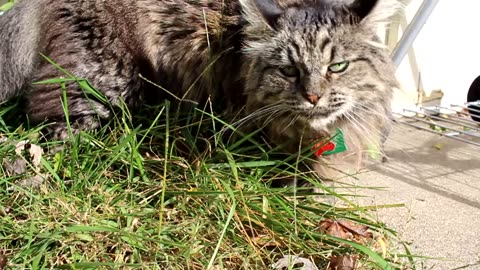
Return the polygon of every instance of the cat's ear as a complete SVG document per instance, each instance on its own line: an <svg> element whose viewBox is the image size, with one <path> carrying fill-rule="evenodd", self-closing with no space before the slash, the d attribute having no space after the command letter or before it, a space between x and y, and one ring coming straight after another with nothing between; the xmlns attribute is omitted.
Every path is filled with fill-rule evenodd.
<svg viewBox="0 0 480 270"><path fill-rule="evenodd" d="M265 25L272 29L276 29L279 17L285 12L280 8L275 0L240 0L245 19L252 25L256 26L260 26Z"/></svg>
<svg viewBox="0 0 480 270"><path fill-rule="evenodd" d="M354 0L348 5L348 9L359 19L360 23L367 26L376 28L389 23L391 18L401 9L401 3L397 0Z"/></svg>

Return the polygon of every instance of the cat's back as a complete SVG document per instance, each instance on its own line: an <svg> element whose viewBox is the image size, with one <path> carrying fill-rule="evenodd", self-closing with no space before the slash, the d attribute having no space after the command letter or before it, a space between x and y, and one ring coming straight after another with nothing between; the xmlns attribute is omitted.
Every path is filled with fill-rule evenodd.
<svg viewBox="0 0 480 270"><path fill-rule="evenodd" d="M211 63L220 60L216 58L240 47L241 17L240 6L237 0L139 0L135 1L121 0L40 0L45 2L46 6L42 21L44 46L42 53L60 59L71 57L93 61L101 61L103 67L118 64L108 60L127 59L142 65L146 64L157 74L167 74L167 77L158 78L154 80L162 79L167 86L181 84L180 89L189 88L206 70ZM78 76L87 76L82 73Z"/></svg>
<svg viewBox="0 0 480 270"><path fill-rule="evenodd" d="M232 74L238 69L237 56L230 57L240 49L241 17L240 6L237 0L139 0L135 1L121 0L20 0L13 9L4 15L3 22L15 17L15 21L3 24L2 34L7 33L9 37L3 41L14 53L0 48L0 53L5 56L0 60L0 68L17 67L1 74L0 83L4 89L0 89L0 101L20 93L20 89L29 84L34 79L46 79L62 75L53 67L38 67L46 64L40 53L45 55L76 76L90 80L94 86L103 91L112 91L111 96L118 95L117 89L127 89L131 83L125 80L140 73L182 96L194 86L197 90L188 97L197 100L209 95L208 91L215 91L222 82L214 81L216 71L224 73L226 68L232 66ZM213 68L211 63L216 63L224 69Z"/></svg>
<svg viewBox="0 0 480 270"><path fill-rule="evenodd" d="M159 76L158 80L167 88L171 90L177 90L180 96L186 95L189 99L200 100L207 96L211 96L221 91L223 82L235 80L234 75L239 73L239 52L242 40L241 35L243 24L240 5L238 0L226 0L222 1L212 0L136 0L138 21L138 32L146 54L152 61L153 66Z"/></svg>
<svg viewBox="0 0 480 270"><path fill-rule="evenodd" d="M51 57L54 61L65 62L78 62L92 58L82 56L102 55L105 50L122 53L120 44L129 39L120 33L135 32L133 28L129 29L121 26L128 24L124 21L130 16L126 9L127 1L119 0L108 1L94 0L18 0L13 8L0 17L0 33L2 37L0 41L0 102L21 94L30 83L38 66L43 60L41 54ZM73 61L64 61L71 58Z"/></svg>

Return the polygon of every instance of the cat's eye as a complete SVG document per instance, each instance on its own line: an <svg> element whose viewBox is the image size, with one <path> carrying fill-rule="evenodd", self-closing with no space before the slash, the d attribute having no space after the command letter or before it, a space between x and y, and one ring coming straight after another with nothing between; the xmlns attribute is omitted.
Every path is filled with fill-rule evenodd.
<svg viewBox="0 0 480 270"><path fill-rule="evenodd" d="M348 68L349 64L349 62L348 61L345 61L337 63L330 65L327 70L333 73L338 73L343 72Z"/></svg>
<svg viewBox="0 0 480 270"><path fill-rule="evenodd" d="M287 77L291 77L291 78L295 77L299 77L300 73L299 69L294 66L285 66L283 67L282 67L278 70L282 73L281 74Z"/></svg>

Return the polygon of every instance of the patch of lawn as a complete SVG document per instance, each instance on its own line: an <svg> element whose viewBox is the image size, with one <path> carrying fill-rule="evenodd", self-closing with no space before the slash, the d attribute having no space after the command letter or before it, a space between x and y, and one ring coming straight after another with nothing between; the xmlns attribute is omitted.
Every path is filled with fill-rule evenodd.
<svg viewBox="0 0 480 270"><path fill-rule="evenodd" d="M205 109L195 108L191 112L180 114L166 102L149 110L150 116L145 119L132 119L129 111L123 110L107 125L97 132L81 133L67 143L43 140L39 127L27 127L24 119L15 119L20 113L15 105L3 105L0 111L0 132L4 138L0 148L0 160L10 163L19 158L26 160L26 172L19 174L9 172L4 165L0 170L0 249L12 269L44 269L52 268L75 269L268 269L284 255L300 255L326 268L331 255L359 254L359 269L400 269L403 263L390 241L399 243L394 232L372 218L369 207L359 207L348 201L348 194L333 193L313 175L300 172L294 162L303 160L295 156L282 156L253 132L227 144L221 130L224 124L220 117ZM349 220L368 227L373 236L359 244L333 236L322 230L320 224L326 220ZM325 194L313 194L308 189L274 188L271 184L281 179L296 178L312 183L323 190ZM25 140L44 149L40 164L35 166L27 153L19 154L15 152L17 143ZM336 207L314 200L314 196L335 196L347 203L348 208ZM38 186L25 185L24 180L40 175L44 181ZM388 248L386 252L379 243L385 242ZM49 153L49 149L60 149L57 153Z"/></svg>

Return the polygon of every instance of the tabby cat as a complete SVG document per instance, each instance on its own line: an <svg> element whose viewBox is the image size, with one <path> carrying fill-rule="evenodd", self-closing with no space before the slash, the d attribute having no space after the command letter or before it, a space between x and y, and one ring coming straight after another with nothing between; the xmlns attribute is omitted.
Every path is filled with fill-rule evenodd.
<svg viewBox="0 0 480 270"><path fill-rule="evenodd" d="M291 151L297 151L300 143L305 146L315 140L330 136L342 128L349 151L324 158L340 161L347 156L357 156L371 148L378 149L384 129L388 128L392 91L397 85L388 52L377 35L378 28L387 22L396 9L397 2L385 0L110 0L19 0L13 8L0 17L0 102L16 96L23 96L26 101L26 110L30 119L37 122L48 121L52 123L54 136L61 139L67 136L66 122L61 100L62 88L59 84L35 84L31 83L66 75L40 55L45 55L71 74L86 79L114 105L124 102L133 109L163 91L147 82L143 77L167 89L177 97L203 103L209 98L224 105L227 111L237 112L243 108L244 118L237 123L252 122L263 128L272 142L291 141ZM74 81L65 84L68 100L69 116L74 128L86 130L98 128L103 120L112 117L111 107L84 92Z"/></svg>

